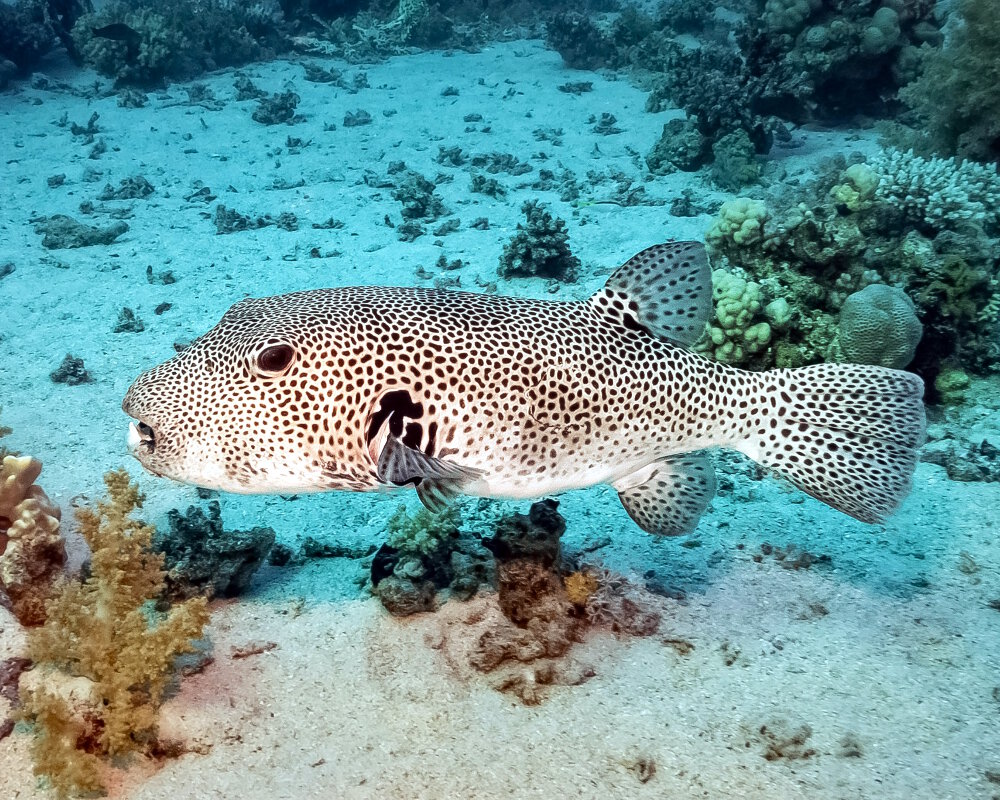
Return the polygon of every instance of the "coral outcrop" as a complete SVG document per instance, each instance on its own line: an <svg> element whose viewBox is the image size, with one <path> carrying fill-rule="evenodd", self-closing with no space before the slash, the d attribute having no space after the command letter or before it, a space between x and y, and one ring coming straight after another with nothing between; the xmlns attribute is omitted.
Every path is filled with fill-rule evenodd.
<svg viewBox="0 0 1000 800"><path fill-rule="evenodd" d="M944 155L995 163L1000 162L1000 95L996 88L1000 83L1000 28L997 24L995 0L958 0L956 19L944 48L931 50L925 54L921 76L903 90L903 99L920 115L925 134L921 143L925 149Z"/></svg>
<svg viewBox="0 0 1000 800"><path fill-rule="evenodd" d="M915 305L902 289L882 284L872 284L847 297L841 309L839 320L838 342L843 360L852 363L871 364L900 369L906 367L912 360L922 334L922 325L917 317Z"/></svg>
<svg viewBox="0 0 1000 800"><path fill-rule="evenodd" d="M190 506L184 514L175 508L167 512L168 531L158 531L153 540L153 548L164 556L165 584L165 596L172 600L182 600L197 596L214 597L231 597L240 594L247 589L254 575L265 559L275 540L275 533L272 528L259 526L245 531L224 531L219 502L214 500L208 503L207 512L197 506Z"/></svg>
<svg viewBox="0 0 1000 800"><path fill-rule="evenodd" d="M853 357L897 365L919 338L910 368L920 372L930 385L945 362L979 373L1000 362L1000 285L995 277L1000 266L1000 178L984 166L950 159L926 159L910 151L890 150L867 159L835 159L823 165L817 178L804 184L775 191L766 199L740 198L724 203L705 237L718 267L759 286L759 301L772 335L759 349L727 347L719 355L733 363L756 367L787 367L848 357L837 349L846 341ZM880 355L862 347L858 334L877 318L871 305L865 315L857 297L843 311L847 298L873 284L882 284L909 297L924 334L921 339L913 319L904 313L889 315L896 327L880 329L890 338ZM724 294L716 297L726 310L741 299ZM733 341L725 325L712 341Z"/></svg>
<svg viewBox="0 0 1000 800"><path fill-rule="evenodd" d="M514 236L505 246L500 259L499 273L503 278L518 277L539 277L569 282L575 280L581 261L570 251L568 234L565 221L556 218L536 201L528 201L521 207L527 222L517 224L517 231Z"/></svg>
<svg viewBox="0 0 1000 800"><path fill-rule="evenodd" d="M447 590L449 595L462 600L471 597L482 585L491 583L492 571L488 556L475 537L463 532L461 515L457 506L449 506L438 512L432 512L423 507L411 516L402 505L388 522L388 541L376 552L371 569L372 590L389 612L399 617L435 609L439 591Z"/></svg>
<svg viewBox="0 0 1000 800"><path fill-rule="evenodd" d="M42 463L29 456L17 457L10 455L4 457L0 471L0 602L7 605L21 624L27 626L41 625L46 619L46 605L53 595L66 563L66 550L60 531L61 510L35 482L42 471Z"/></svg>
<svg viewBox="0 0 1000 800"><path fill-rule="evenodd" d="M79 18L72 29L72 42L85 62L122 85L155 86L170 80L190 78L209 70L238 65L269 56L288 47L289 43L281 7L273 2L244 4L218 0L182 0L168 4L157 3L152 0L114 0Z"/></svg>

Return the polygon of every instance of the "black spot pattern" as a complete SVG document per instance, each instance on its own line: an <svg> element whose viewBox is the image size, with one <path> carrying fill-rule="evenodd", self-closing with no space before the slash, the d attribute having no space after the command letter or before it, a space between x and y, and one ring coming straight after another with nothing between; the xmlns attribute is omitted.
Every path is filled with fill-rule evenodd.
<svg viewBox="0 0 1000 800"><path fill-rule="evenodd" d="M759 375L711 362L668 341L691 342L702 331L710 306L710 276L702 245L683 241L650 248L629 261L587 302L553 302L414 288L357 287L308 291L236 303L213 329L172 359L140 375L127 394L123 409L152 428L155 444L136 453L150 471L197 484L244 492L338 489L370 491L397 474L440 500L456 489L491 496L526 498L604 482L619 483L658 462L659 472L641 492L633 480L621 494L630 513L645 529L668 534L689 528L711 497L712 475L698 472L698 460L666 462L667 457L713 446L734 447L784 472L807 492L863 520L878 520L897 506L908 487L923 429L922 384L916 376L875 367L829 365ZM269 348L280 357L267 360L277 373L263 371L256 357ZM385 451L387 436L376 435L388 420L394 451ZM295 352L286 367L286 346Z"/></svg>
<svg viewBox="0 0 1000 800"><path fill-rule="evenodd" d="M714 496L716 488L715 470L705 454L687 454L657 461L636 478L644 482L619 490L619 496L625 509L637 524L646 531L655 534L672 536L690 533L695 529L701 516Z"/></svg>

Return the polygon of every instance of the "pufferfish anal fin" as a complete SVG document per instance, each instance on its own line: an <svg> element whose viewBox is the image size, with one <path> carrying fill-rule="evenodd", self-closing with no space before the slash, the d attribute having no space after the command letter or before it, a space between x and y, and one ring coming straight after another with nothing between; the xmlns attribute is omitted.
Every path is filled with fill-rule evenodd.
<svg viewBox="0 0 1000 800"><path fill-rule="evenodd" d="M614 484L625 509L636 523L647 532L659 535L673 536L691 533L714 496L716 489L715 470L707 455L700 453L689 453L659 460Z"/></svg>
<svg viewBox="0 0 1000 800"><path fill-rule="evenodd" d="M613 273L603 288L590 298L590 303L602 314L612 317L615 323L631 328L644 330L655 336L671 340L684 346L691 346L702 334L712 312L712 278L706 250L701 242L686 241L657 244L635 255Z"/></svg>
<svg viewBox="0 0 1000 800"><path fill-rule="evenodd" d="M378 459L376 474L380 482L395 486L414 485L421 501L428 509L435 512L441 510L451 498L461 493L465 487L481 477L481 471L429 456L418 450L407 446L394 436L387 436Z"/></svg>

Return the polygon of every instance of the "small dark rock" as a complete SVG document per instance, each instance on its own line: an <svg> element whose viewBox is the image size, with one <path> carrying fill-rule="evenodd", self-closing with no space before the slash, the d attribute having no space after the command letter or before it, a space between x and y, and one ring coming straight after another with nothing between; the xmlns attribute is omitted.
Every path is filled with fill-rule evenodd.
<svg viewBox="0 0 1000 800"><path fill-rule="evenodd" d="M370 124L372 121L372 117L370 113L363 109L359 109L353 112L347 112L343 120L343 127L356 127Z"/></svg>
<svg viewBox="0 0 1000 800"><path fill-rule="evenodd" d="M83 359L67 354L59 367L50 374L51 380L56 383L61 383L69 385L78 385L94 381L92 375L85 369Z"/></svg>
<svg viewBox="0 0 1000 800"><path fill-rule="evenodd" d="M428 580L416 581L392 575L385 578L374 588L374 592L386 609L395 616L404 616L433 610L435 598L435 587L433 582Z"/></svg>
<svg viewBox="0 0 1000 800"><path fill-rule="evenodd" d="M156 534L154 548L165 555L167 597L173 600L184 599L199 595L231 597L244 591L274 543L275 531L268 527L257 527L244 531L224 531L221 516L221 510L217 500L208 503L208 513L198 506L190 506L184 515L174 508L166 514L170 531Z"/></svg>
<svg viewBox="0 0 1000 800"><path fill-rule="evenodd" d="M252 115L253 120L266 125L283 124L292 124L297 121L295 113L300 97L291 90L266 97L261 97L257 108Z"/></svg>
<svg viewBox="0 0 1000 800"><path fill-rule="evenodd" d="M293 554L292 548L282 543L276 543L271 548L268 554L268 562L271 566L278 567L284 567L291 561Z"/></svg>
<svg viewBox="0 0 1000 800"><path fill-rule="evenodd" d="M120 312L115 325L112 330L113 333L136 332L142 332L145 328L144 323L138 317L133 310L127 307L123 307Z"/></svg>

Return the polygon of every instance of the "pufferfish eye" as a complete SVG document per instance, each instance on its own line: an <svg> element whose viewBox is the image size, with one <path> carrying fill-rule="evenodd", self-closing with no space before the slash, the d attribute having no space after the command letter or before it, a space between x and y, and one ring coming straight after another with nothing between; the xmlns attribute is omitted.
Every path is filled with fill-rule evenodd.
<svg viewBox="0 0 1000 800"><path fill-rule="evenodd" d="M295 352L293 346L286 344L272 344L263 349L251 360L256 372L265 377L277 377L284 373L292 363Z"/></svg>

